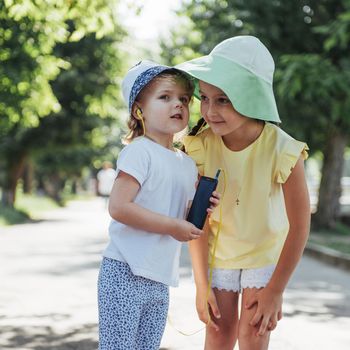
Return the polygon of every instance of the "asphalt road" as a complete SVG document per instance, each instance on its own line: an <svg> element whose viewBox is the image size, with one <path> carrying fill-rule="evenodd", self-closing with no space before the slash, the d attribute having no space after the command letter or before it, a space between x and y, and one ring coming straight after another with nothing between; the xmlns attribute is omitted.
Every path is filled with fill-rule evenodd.
<svg viewBox="0 0 350 350"><path fill-rule="evenodd" d="M43 222L20 225L0 229L0 349L35 350L53 349L60 350L91 350L97 348L97 308L96 283L101 253L107 241L107 231L109 219L103 201L98 198L90 201L73 202L66 208L46 213ZM308 257L304 256L285 293L284 317L271 337L270 350L326 350L331 349L350 350L350 273L330 266ZM186 333L191 333L202 328L202 324L197 320L194 304L194 289L186 246L183 251L181 266L181 287L171 290L170 318L173 326L167 325L161 348L169 350L199 350L203 348L204 330L192 336L182 336L174 327Z"/></svg>

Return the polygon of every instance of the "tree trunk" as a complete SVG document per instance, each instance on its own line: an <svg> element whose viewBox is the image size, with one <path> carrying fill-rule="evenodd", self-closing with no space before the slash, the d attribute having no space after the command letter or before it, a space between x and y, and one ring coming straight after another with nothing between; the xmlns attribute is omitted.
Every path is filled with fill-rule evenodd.
<svg viewBox="0 0 350 350"><path fill-rule="evenodd" d="M77 193L77 181L75 178L72 182L71 190L71 194L76 195Z"/></svg>
<svg viewBox="0 0 350 350"><path fill-rule="evenodd" d="M54 200L58 205L63 206L62 193L62 191L64 187L64 180L62 180L58 174L50 174L44 182L45 192L48 196Z"/></svg>
<svg viewBox="0 0 350 350"><path fill-rule="evenodd" d="M26 156L25 154L19 155L9 154L6 160L5 164L7 165L5 168L5 179L3 189L2 197L1 201L3 206L11 207L12 208L14 207L16 192L17 184L19 179L22 174L25 162Z"/></svg>
<svg viewBox="0 0 350 350"><path fill-rule="evenodd" d="M24 167L22 176L23 182L23 193L30 194L32 191L34 174L34 170L33 165L31 160L27 161Z"/></svg>
<svg viewBox="0 0 350 350"><path fill-rule="evenodd" d="M313 223L316 228L334 228L337 221L340 215L340 204L339 200L342 192L341 185L341 179L343 172L345 147L346 147L348 140L347 136L343 134L340 130L335 130L329 138L324 153L324 158L322 170L322 176L319 191L319 195L317 211L313 219Z"/></svg>

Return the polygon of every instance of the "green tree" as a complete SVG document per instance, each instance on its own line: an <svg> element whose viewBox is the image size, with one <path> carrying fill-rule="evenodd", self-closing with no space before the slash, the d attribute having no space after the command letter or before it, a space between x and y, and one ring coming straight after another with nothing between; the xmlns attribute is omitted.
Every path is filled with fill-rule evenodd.
<svg viewBox="0 0 350 350"><path fill-rule="evenodd" d="M332 228L339 217L340 180L342 175L344 149L348 142L350 130L349 96L350 92L348 46L349 48L349 17L350 5L348 0L311 0L307 3L300 1L265 1L244 0L198 1L194 0L185 4L179 14L191 19L186 27L181 27L179 31L174 31L170 43L163 43L163 57L167 62L176 63L200 54L207 54L219 42L231 36L246 34L255 35L261 39L272 52L276 63L275 88L277 102L286 130L298 138L307 140L312 152L319 150L324 153L324 161L318 208L313 221L319 226Z"/></svg>
<svg viewBox="0 0 350 350"><path fill-rule="evenodd" d="M323 154L323 162L322 175L319 192L319 203L313 222L317 227L334 227L341 213L339 200L342 191L341 184L341 178L344 172L344 155L346 147L349 143L350 129L350 61L348 50L350 43L350 2L347 11L337 13L334 20L315 28L315 32L323 36L323 50L319 53L307 53L303 55L284 55L281 59L281 70L279 76L279 95L283 97L284 109L293 110L299 117L294 119L294 124L299 123L309 132L309 137L316 149L320 149ZM338 10L342 9L339 5Z"/></svg>
<svg viewBox="0 0 350 350"><path fill-rule="evenodd" d="M119 87L116 83L116 77L121 76L120 72L123 67L122 58L116 47L123 36L123 32L119 31L119 39L115 34L106 36L98 40L94 34L87 35L77 42L64 43L57 46L54 51L55 55L70 63L70 69L62 71L52 83L52 89L60 104L61 108L59 112L52 113L41 121L37 128L28 130L27 139L35 153L33 153L36 166L36 172L41 179L50 195L60 202L60 194L65 184L67 179L78 179L84 167L91 165L94 159L104 157L111 147L119 145L119 139L115 133L119 123L117 117L120 106Z"/></svg>
<svg viewBox="0 0 350 350"><path fill-rule="evenodd" d="M1 62L0 69L0 150L1 181L3 189L2 200L4 204L13 205L16 183L24 163L25 153L20 150L16 140L24 128L36 125L42 116L59 107L49 85L49 80L55 78L61 68L65 67L65 63L50 54L55 43L64 40L66 35L65 29L58 30L60 21L55 19L49 24L43 20L43 14L33 12L33 8L29 6L25 10L25 5L32 5L28 2L23 3L23 8L11 1L0 2L0 58ZM44 32L53 33L46 37Z"/></svg>
<svg viewBox="0 0 350 350"><path fill-rule="evenodd" d="M67 42L76 42L93 32L96 39L101 39L105 36L116 32L116 24L108 0L79 0L72 2L61 0L24 0L20 1L6 0L0 3L0 120L0 184L2 188L2 203L9 206L13 206L15 199L15 192L18 179L22 171L23 166L31 151L32 140L30 135L50 113L56 114L61 111L62 107L54 93L50 84L59 74L62 69L69 70L71 63L55 55L54 50L57 44L63 44ZM85 96L91 114L106 116L111 96L115 94L110 84L105 84L106 93L98 93Z"/></svg>

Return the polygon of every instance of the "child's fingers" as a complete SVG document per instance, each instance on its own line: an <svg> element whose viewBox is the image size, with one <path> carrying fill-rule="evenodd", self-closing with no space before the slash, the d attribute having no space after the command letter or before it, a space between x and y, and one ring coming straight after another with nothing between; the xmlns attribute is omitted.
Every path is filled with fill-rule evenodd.
<svg viewBox="0 0 350 350"><path fill-rule="evenodd" d="M195 229L194 233L197 235L201 236L204 232L204 231L200 229L199 230L196 226Z"/></svg>
<svg viewBox="0 0 350 350"><path fill-rule="evenodd" d="M205 310L203 311L198 313L199 318L202 322L206 324L207 327L211 327L212 328L216 331L220 330L219 329L218 325L212 320L210 318L208 314L207 310Z"/></svg>
<svg viewBox="0 0 350 350"><path fill-rule="evenodd" d="M255 295L253 296L248 300L247 301L245 305L245 308L249 309L258 302L257 301L256 295Z"/></svg>
<svg viewBox="0 0 350 350"><path fill-rule="evenodd" d="M217 318L221 318L221 315L217 302L214 292L211 290L208 297L208 303L211 311L213 315Z"/></svg>
<svg viewBox="0 0 350 350"><path fill-rule="evenodd" d="M210 216L212 214L215 208L216 207L212 205L208 208L207 207L207 212Z"/></svg>
<svg viewBox="0 0 350 350"><path fill-rule="evenodd" d="M257 334L257 335L262 336L264 335L267 330L268 326L268 325L270 321L268 317L263 317L259 330Z"/></svg>
<svg viewBox="0 0 350 350"><path fill-rule="evenodd" d="M210 318L208 324L207 322L207 327L211 327L212 328L216 331L219 331L219 328L217 324L211 319Z"/></svg>
<svg viewBox="0 0 350 350"><path fill-rule="evenodd" d="M207 208L207 212L209 216L213 213L213 209L210 207L211 208Z"/></svg>
<svg viewBox="0 0 350 350"><path fill-rule="evenodd" d="M213 191L212 196L213 197L219 199L221 198L221 194L219 192L215 191Z"/></svg>
<svg viewBox="0 0 350 350"><path fill-rule="evenodd" d="M282 310L280 310L279 312L278 310L277 319L279 321L282 319L283 315L282 314Z"/></svg>
<svg viewBox="0 0 350 350"><path fill-rule="evenodd" d="M270 331L274 330L277 326L277 320L270 320L269 324L268 325L267 330Z"/></svg>
<svg viewBox="0 0 350 350"><path fill-rule="evenodd" d="M209 202L210 200L210 207L208 209L210 209L210 213L212 213L213 210L220 204L220 200L214 197L210 197ZM207 209L208 214L209 212Z"/></svg>
<svg viewBox="0 0 350 350"><path fill-rule="evenodd" d="M193 227L191 231L191 237L196 238L198 238L203 234L203 230L198 229L197 227L193 225Z"/></svg>
<svg viewBox="0 0 350 350"><path fill-rule="evenodd" d="M208 302L210 306L211 310L213 314L216 318L221 318L221 315L217 304L215 299L210 299L212 300L208 300Z"/></svg>
<svg viewBox="0 0 350 350"><path fill-rule="evenodd" d="M219 309L218 309L215 297L211 292L208 299L206 304L199 307L197 305L197 311L199 318L202 322L206 324L206 326L211 328L217 331L219 330L219 326L217 324L212 318L217 316L211 316L213 315L220 315Z"/></svg>
<svg viewBox="0 0 350 350"><path fill-rule="evenodd" d="M212 205L217 206L220 202L220 200L219 199L214 197L210 197L210 198L209 200Z"/></svg>
<svg viewBox="0 0 350 350"><path fill-rule="evenodd" d="M258 310L257 310L255 314L251 320L250 323L250 325L255 326L260 322L263 316Z"/></svg>
<svg viewBox="0 0 350 350"><path fill-rule="evenodd" d="M207 321L203 321L206 325L206 326L211 328L215 330L215 331L219 331L219 327L216 322L212 319L208 313L208 311L206 311L206 315L204 319Z"/></svg>
<svg viewBox="0 0 350 350"><path fill-rule="evenodd" d="M219 331L219 327L217 324L215 319L221 318L220 310L219 309L215 296L213 292L212 291L209 295L208 300L208 306L210 309L210 319L208 324L207 322L207 326L212 328L216 331ZM215 318L214 320L213 317Z"/></svg>
<svg viewBox="0 0 350 350"><path fill-rule="evenodd" d="M196 310L198 311L198 315L200 320L207 325L208 325L212 322L211 321L209 317L208 312L206 309L201 309L203 310Z"/></svg>
<svg viewBox="0 0 350 350"><path fill-rule="evenodd" d="M210 198L217 201L218 202L219 202L221 198L221 194L215 191L213 192L212 193Z"/></svg>

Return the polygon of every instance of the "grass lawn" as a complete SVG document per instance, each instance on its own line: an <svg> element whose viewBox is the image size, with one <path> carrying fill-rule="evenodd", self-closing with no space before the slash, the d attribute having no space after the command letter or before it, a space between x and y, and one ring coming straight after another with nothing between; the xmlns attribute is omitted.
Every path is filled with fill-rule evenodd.
<svg viewBox="0 0 350 350"><path fill-rule="evenodd" d="M42 218L42 214L43 212L52 210L60 207L60 205L50 198L46 196L42 196L30 194L24 194L19 185L19 189L16 194L15 209L5 208L0 204L0 226L3 226L17 224L39 220ZM78 195L64 194L64 203L65 203L71 200L87 200L95 197L93 196L95 195L82 193Z"/></svg>
<svg viewBox="0 0 350 350"><path fill-rule="evenodd" d="M53 200L47 197L43 196L38 196L26 194L19 192L16 196L16 201L14 209L9 208L5 208L0 205L0 226L16 224L28 222L40 219L41 214L43 211L47 211L60 207Z"/></svg>
<svg viewBox="0 0 350 350"><path fill-rule="evenodd" d="M339 223L334 231L311 231L309 239L310 242L335 250L342 253L349 254L350 256L350 227L344 224Z"/></svg>
<svg viewBox="0 0 350 350"><path fill-rule="evenodd" d="M59 206L55 201L48 197L44 196L39 196L26 194L22 194L17 197L16 202L16 209L22 210L29 213L30 217L35 220L40 219L40 215L43 211L47 211L52 210L59 207Z"/></svg>

